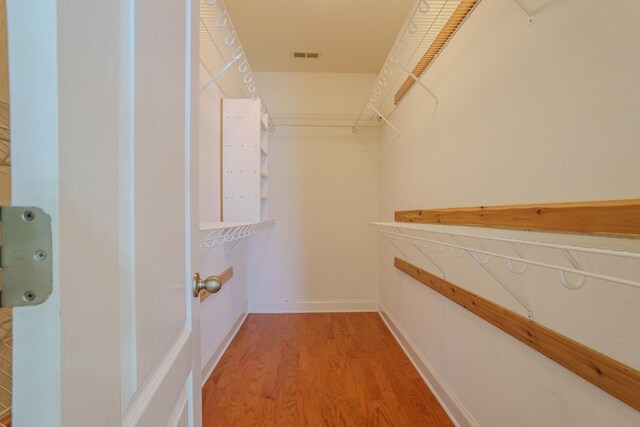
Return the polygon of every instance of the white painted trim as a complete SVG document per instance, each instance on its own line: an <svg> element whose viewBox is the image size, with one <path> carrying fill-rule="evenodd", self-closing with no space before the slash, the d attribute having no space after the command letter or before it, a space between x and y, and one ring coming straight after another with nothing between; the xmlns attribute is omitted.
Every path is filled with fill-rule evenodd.
<svg viewBox="0 0 640 427"><path fill-rule="evenodd" d="M121 266L119 274L120 298L120 324L121 402L122 408L126 408L137 388L137 344L136 311L136 295L135 204L135 176L135 56L135 0L120 0L121 4L120 47L120 79L119 118L118 122L119 132L118 150L119 202L119 261Z"/></svg>
<svg viewBox="0 0 640 427"><path fill-rule="evenodd" d="M180 356L187 346L191 346L191 331L187 330L183 330L171 349L167 352L165 357L158 366L155 371L136 396L123 417L122 426L136 426L150 403L155 396L158 390Z"/></svg>
<svg viewBox="0 0 640 427"><path fill-rule="evenodd" d="M399 325L384 306L380 305L380 314L383 320L423 379L454 423L457 427L477 427L479 425L451 390L424 356L417 345L413 341Z"/></svg>
<svg viewBox="0 0 640 427"><path fill-rule="evenodd" d="M379 306L377 301L360 301L349 300L345 301L299 301L277 302L249 302L249 313L292 313L323 312L377 312Z"/></svg>
<svg viewBox="0 0 640 427"><path fill-rule="evenodd" d="M185 410L189 411L189 398L191 393L189 389L192 387L192 374L190 374L180 394L166 425L170 427L176 427L180 421L180 419Z"/></svg>
<svg viewBox="0 0 640 427"><path fill-rule="evenodd" d="M19 0L10 0L5 3L7 10L8 56L10 94L11 168L12 204L16 206L39 206L51 216L53 240L53 289L50 298L39 306L13 308L13 391L12 424L19 426L42 426L59 427L62 422L61 328L60 301L60 269L59 156L60 144L59 113L60 109L58 60L59 54L58 2L54 0L43 0L36 3Z"/></svg>
<svg viewBox="0 0 640 427"><path fill-rule="evenodd" d="M237 318L218 345L214 347L214 348L207 357L205 361L202 365L202 385L203 387L213 372L218 363L247 317L248 313L242 313Z"/></svg>

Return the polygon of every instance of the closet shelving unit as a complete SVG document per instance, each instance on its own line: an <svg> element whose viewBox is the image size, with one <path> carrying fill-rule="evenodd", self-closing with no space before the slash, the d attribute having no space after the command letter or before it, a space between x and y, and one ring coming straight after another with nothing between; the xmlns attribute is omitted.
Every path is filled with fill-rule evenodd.
<svg viewBox="0 0 640 427"><path fill-rule="evenodd" d="M258 148L253 150L260 159L257 163L259 169L257 172L260 176L267 173L268 139L269 131L275 127L262 97L247 57L223 1L219 0L200 0L200 61L212 78L200 87L201 92L208 90L211 85L217 84L227 100L251 103L258 106L257 114L259 122L259 141L249 141ZM199 240L200 256L202 261L208 259L218 247L230 242L235 242L231 248L244 239L261 232L273 226L275 221L266 219L266 202L267 194L266 181L257 176L261 181L258 187L259 216L251 221L233 222L233 218L227 218L222 222L200 224ZM237 166L244 171L249 172L239 157Z"/></svg>
<svg viewBox="0 0 640 427"><path fill-rule="evenodd" d="M225 221L245 221L254 222L267 220L268 184L268 118L267 113L261 113L261 104L259 100L245 99L223 99L222 104L222 178L221 194L222 218Z"/></svg>
<svg viewBox="0 0 640 427"><path fill-rule="evenodd" d="M222 0L200 0L200 61L212 78L201 86L200 91L205 91L215 83L220 87L226 98L238 99L243 98L247 99L260 100L263 107L263 112L267 113L267 128L272 129L274 124L262 97L247 57L225 6Z"/></svg>
<svg viewBox="0 0 640 427"><path fill-rule="evenodd" d="M596 279L620 285L640 288L637 277L625 277L624 269L605 273L595 268L613 259L634 262L640 261L640 239L631 239L612 237L595 237L591 236L489 229L463 226L390 222L370 222L370 230L375 234L387 239L406 260L406 252L395 242L403 242L416 248L429 262L442 278L446 278L446 272L439 261L438 253L460 258L467 256L482 267L528 311L529 317L533 319L533 310L524 296L518 293L491 268L489 262L493 259L503 261L511 274L522 275L530 271L529 267L549 269L558 272L558 282L568 289L575 290L582 288L588 279ZM532 239L521 237L523 232ZM594 241L600 246L595 248Z"/></svg>
<svg viewBox="0 0 640 427"><path fill-rule="evenodd" d="M434 56L429 62L433 61L455 33L480 2L480 0L417 0L408 15L372 87L369 95L354 122L353 130L364 127L377 127L385 123L395 132L399 134L398 130L389 119L399 102L395 96L408 79L412 80L412 87L419 86L438 104L437 94L429 88L428 83L420 78L429 65L417 75L413 74L417 65L424 62L423 56L431 47ZM534 13L527 5L525 0L512 0L529 18L529 23L534 21ZM457 17L459 22L452 26L450 20L455 22Z"/></svg>

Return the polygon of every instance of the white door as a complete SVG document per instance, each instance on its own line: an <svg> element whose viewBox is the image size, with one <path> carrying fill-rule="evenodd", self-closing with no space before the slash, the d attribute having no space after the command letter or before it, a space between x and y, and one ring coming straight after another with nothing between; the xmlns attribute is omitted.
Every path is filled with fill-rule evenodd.
<svg viewBox="0 0 640 427"><path fill-rule="evenodd" d="M54 292L41 306L14 309L14 426L184 426L201 424L200 367L198 301L189 290L192 273L197 271L197 101L198 9L196 0L8 0L9 53L13 147L12 160L14 205L40 206L53 217Z"/></svg>

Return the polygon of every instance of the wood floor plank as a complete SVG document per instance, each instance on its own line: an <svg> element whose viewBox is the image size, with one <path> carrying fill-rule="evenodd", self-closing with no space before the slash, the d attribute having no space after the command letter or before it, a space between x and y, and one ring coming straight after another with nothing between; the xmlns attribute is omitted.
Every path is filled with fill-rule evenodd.
<svg viewBox="0 0 640 427"><path fill-rule="evenodd" d="M307 313L303 314L250 314L225 353L203 389L203 415L205 427L232 426L452 426L452 423L377 313Z"/></svg>

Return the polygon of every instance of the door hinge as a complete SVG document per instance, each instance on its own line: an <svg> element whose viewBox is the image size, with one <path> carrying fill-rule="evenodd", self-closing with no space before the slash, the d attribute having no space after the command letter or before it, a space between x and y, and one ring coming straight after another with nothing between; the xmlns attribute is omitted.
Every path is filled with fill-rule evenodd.
<svg viewBox="0 0 640 427"><path fill-rule="evenodd" d="M38 305L47 300L52 291L52 242L51 219L41 208L32 207L2 206L0 210L1 236L0 259L0 265L2 272L2 279L0 295L0 307L12 307Z"/></svg>

